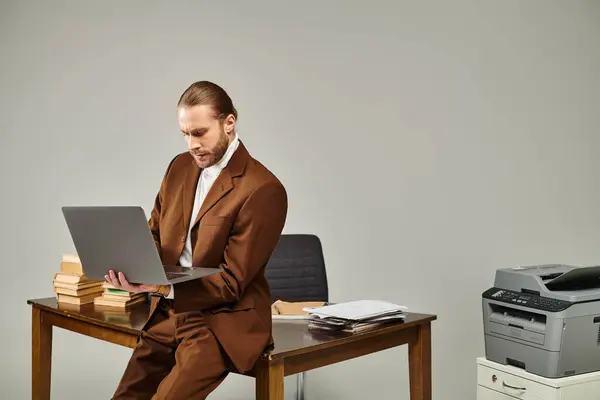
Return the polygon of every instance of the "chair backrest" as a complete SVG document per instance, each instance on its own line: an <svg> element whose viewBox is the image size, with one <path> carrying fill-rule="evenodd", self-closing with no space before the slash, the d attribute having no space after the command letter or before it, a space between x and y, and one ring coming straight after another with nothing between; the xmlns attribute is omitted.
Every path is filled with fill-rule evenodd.
<svg viewBox="0 0 600 400"><path fill-rule="evenodd" d="M292 302L303 301L329 301L327 277L324 258L320 240L317 236L310 234L282 234L280 239L266 267L266 276L269 283L273 302L279 300Z"/></svg>

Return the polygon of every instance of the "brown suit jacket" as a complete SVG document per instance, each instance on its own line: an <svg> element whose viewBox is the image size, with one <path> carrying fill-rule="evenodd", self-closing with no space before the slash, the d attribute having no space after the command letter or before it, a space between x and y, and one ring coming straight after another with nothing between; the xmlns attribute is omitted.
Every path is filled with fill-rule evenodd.
<svg viewBox="0 0 600 400"><path fill-rule="evenodd" d="M257 160L253 159L240 140L239 146L212 186L194 222L191 234L193 260L192 267L220 267L223 272L195 280L174 284L174 312L202 311L210 327L237 369L242 372L251 369L259 356L272 341L271 332L271 297L268 283L265 276L265 266L278 241L286 220L287 208L287 194L279 180ZM187 151L178 155L170 162L155 200L149 223L162 260L165 265L177 264L185 243L194 201L196 186L201 170ZM153 297L150 315L156 310L158 298Z"/></svg>

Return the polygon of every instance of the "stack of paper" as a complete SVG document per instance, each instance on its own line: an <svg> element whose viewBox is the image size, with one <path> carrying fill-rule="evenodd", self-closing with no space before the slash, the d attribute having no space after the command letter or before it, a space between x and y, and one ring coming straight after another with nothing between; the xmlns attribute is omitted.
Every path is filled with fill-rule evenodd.
<svg viewBox="0 0 600 400"><path fill-rule="evenodd" d="M372 300L359 300L320 307L304 308L309 314L309 328L333 331L350 332L352 333L364 331L391 322L403 321L406 316L406 307L382 301Z"/></svg>

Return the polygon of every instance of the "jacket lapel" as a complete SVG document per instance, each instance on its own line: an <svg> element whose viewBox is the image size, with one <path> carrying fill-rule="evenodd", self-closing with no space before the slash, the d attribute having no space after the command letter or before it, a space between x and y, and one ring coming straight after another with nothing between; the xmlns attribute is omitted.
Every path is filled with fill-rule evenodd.
<svg viewBox="0 0 600 400"><path fill-rule="evenodd" d="M201 171L201 170L193 159L192 162L192 166L186 170L186 175L184 180L183 189L182 202L183 200L183 218L184 234L187 234L191 217L198 181Z"/></svg>
<svg viewBox="0 0 600 400"><path fill-rule="evenodd" d="M195 226L208 210L212 207L228 192L233 189L233 186L231 176L226 167L220 173L208 192L193 223L192 228Z"/></svg>
<svg viewBox="0 0 600 400"><path fill-rule="evenodd" d="M230 159L228 164L221 172L211 187L193 223L192 228L196 225L205 214L209 210L234 187L233 178L240 176L244 171L249 158L249 154L240 140L238 147ZM191 210L194 200L195 184L190 199L184 199L187 203L190 210L187 217L186 226L190 218ZM198 177L195 178L197 182Z"/></svg>

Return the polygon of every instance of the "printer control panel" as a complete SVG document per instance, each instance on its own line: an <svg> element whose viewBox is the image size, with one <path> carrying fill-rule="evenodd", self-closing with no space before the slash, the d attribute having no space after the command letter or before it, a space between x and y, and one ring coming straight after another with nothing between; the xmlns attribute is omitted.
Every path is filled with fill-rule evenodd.
<svg viewBox="0 0 600 400"><path fill-rule="evenodd" d="M566 309L573 303L566 301L544 297L535 294L525 293L496 288L492 288L483 293L483 297L508 303L551 312L558 312Z"/></svg>

